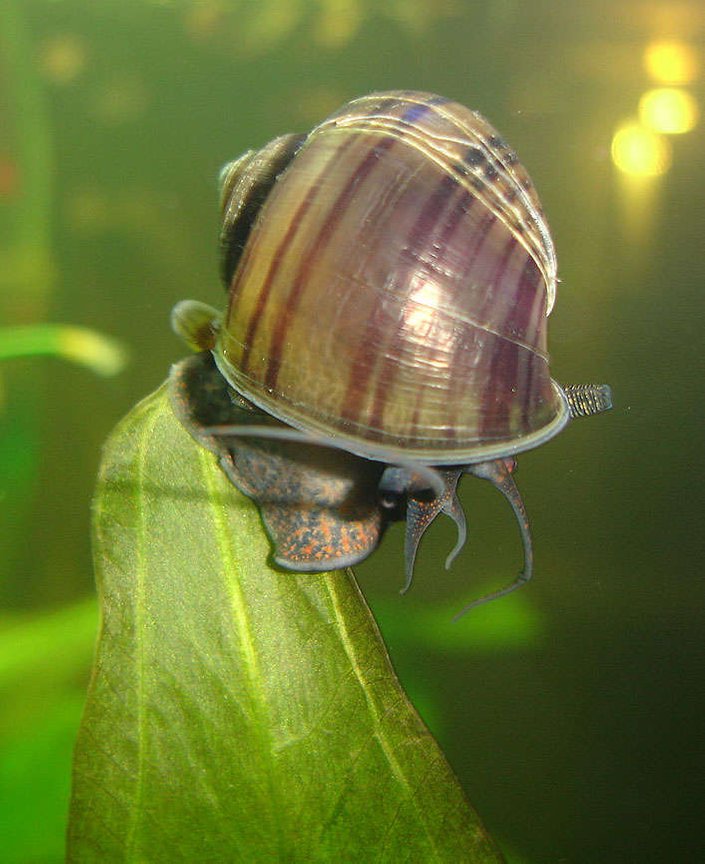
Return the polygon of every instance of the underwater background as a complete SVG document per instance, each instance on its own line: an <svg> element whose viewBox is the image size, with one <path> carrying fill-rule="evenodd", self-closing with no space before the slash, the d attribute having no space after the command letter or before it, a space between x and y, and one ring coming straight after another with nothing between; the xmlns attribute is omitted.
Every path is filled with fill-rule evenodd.
<svg viewBox="0 0 705 864"><path fill-rule="evenodd" d="M449 573L442 568L456 531L450 520L438 520L423 541L411 592L403 598L403 525L392 527L379 550L355 572L382 630L397 672L489 829L513 862L686 862L703 860L705 657L702 634L705 606L702 456L703 435L705 170L703 128L705 5L699 2L537 2L446 0L197 0L177 2L4 0L0 8L0 812L0 859L4 862L61 862L73 745L88 678L97 623L90 545L90 504L102 443L119 418L164 380L170 364L187 352L168 327L171 307L187 296L219 306L217 175L223 163L286 132L307 130L348 99L374 90L413 89L437 92L481 111L515 148L536 184L557 245L561 283L549 326L552 375L561 383L604 381L613 385L614 411L573 425L548 445L520 457L518 480L531 519L536 556L534 581L520 592L450 621L463 604L511 578L522 560L511 510L491 488L466 477L460 492L469 521L469 542Z"/></svg>

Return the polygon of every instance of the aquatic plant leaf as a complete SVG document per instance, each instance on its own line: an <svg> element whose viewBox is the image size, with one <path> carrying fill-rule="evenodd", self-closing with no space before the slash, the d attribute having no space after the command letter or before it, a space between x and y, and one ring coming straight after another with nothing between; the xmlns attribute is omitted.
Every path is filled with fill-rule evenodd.
<svg viewBox="0 0 705 864"><path fill-rule="evenodd" d="M228 483L211 454L197 445L175 420L163 388L136 407L107 443L94 506L95 559L102 610L102 625L86 711L76 747L68 848L69 862L160 861L299 862L353 861L497 862L503 860L470 807L441 752L399 686L378 631L351 573L299 574L272 569L267 563L270 548L256 507Z"/></svg>
<svg viewBox="0 0 705 864"><path fill-rule="evenodd" d="M128 348L119 341L92 329L64 324L38 323L31 325L0 328L0 360L16 357L31 356L52 356L61 357L84 366L99 375L107 377L119 374L128 362Z"/></svg>

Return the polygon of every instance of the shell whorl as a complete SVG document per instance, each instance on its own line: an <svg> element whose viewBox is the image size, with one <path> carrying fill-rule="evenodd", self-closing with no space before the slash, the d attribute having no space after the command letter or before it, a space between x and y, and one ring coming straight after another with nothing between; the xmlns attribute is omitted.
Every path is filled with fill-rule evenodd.
<svg viewBox="0 0 705 864"><path fill-rule="evenodd" d="M229 163L221 170L219 180L222 225L220 242L221 252L221 277L226 288L228 288L254 222L268 195L281 173L291 161L306 136L294 134L278 137L258 151L250 150L234 161Z"/></svg>

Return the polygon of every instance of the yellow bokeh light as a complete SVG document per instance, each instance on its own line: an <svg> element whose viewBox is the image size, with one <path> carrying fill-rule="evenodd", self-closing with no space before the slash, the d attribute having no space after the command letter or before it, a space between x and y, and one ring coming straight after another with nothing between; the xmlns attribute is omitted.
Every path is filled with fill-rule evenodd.
<svg viewBox="0 0 705 864"><path fill-rule="evenodd" d="M363 21L364 11L357 0L326 0L322 5L320 16L316 26L316 40L321 44L329 48L337 48L351 42Z"/></svg>
<svg viewBox="0 0 705 864"><path fill-rule="evenodd" d="M667 172L671 164L671 146L668 140L655 132L635 122L631 122L620 127L614 134L611 147L612 160L618 169L628 175L638 177L652 177L661 175Z"/></svg>
<svg viewBox="0 0 705 864"><path fill-rule="evenodd" d="M698 106L694 97L686 91L676 88L655 88L644 93L639 102L639 116L642 124L656 132L667 134L680 134L688 132L694 128L698 119Z"/></svg>
<svg viewBox="0 0 705 864"><path fill-rule="evenodd" d="M86 64L87 52L83 40L75 34L67 33L56 35L46 40L40 48L39 57L41 67L45 75L56 84L63 85L71 84L82 72Z"/></svg>
<svg viewBox="0 0 705 864"><path fill-rule="evenodd" d="M686 84L692 82L698 76L698 55L692 46L684 42L674 40L670 41L659 41L653 42L646 46L644 53L644 67L651 78L660 83L667 84Z"/></svg>

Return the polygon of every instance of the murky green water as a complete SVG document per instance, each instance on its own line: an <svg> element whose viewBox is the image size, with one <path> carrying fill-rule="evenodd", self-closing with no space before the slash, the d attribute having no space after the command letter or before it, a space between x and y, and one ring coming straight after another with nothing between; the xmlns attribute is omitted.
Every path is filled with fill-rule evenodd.
<svg viewBox="0 0 705 864"><path fill-rule="evenodd" d="M453 541L452 525L436 525L423 544L411 595L397 598L402 578L402 529L390 530L380 551L357 571L366 595L379 617L397 669L490 829L517 862L686 862L702 860L703 566L701 473L705 176L702 129L693 113L703 104L704 9L700 3L468 3L461 0L261 0L257 2L91 3L6 0L0 8L0 328L0 562L0 788L10 796L3 861L60 861L70 752L89 666L95 620L89 538L89 504L102 441L120 417L164 379L170 363L185 353L167 324L172 305L186 296L219 305L216 178L221 163L284 132L306 130L345 100L375 89L412 88L442 93L481 110L515 147L539 189L557 245L561 283L549 334L553 373L560 382L609 381L615 392L613 413L573 425L555 441L521 458L518 478L532 521L536 553L536 580L520 594L450 623L453 612L520 566L519 544L509 509L489 489L467 477L461 493L469 519L470 543L449 574L441 566ZM91 341L84 331L35 329L47 323L86 328L118 342Z"/></svg>

